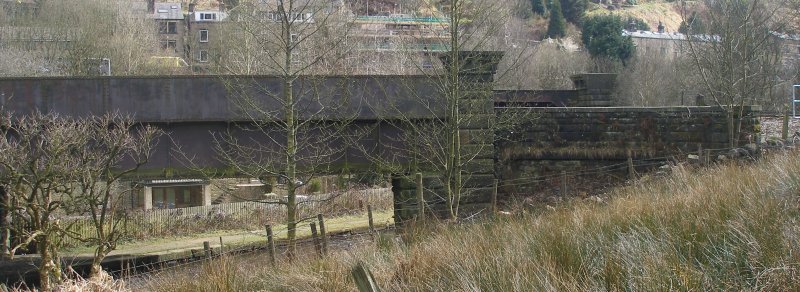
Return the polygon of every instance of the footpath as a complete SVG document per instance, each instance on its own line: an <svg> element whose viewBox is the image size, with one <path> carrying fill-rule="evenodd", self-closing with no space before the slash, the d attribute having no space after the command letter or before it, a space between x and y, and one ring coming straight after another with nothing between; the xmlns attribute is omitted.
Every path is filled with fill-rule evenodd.
<svg viewBox="0 0 800 292"><path fill-rule="evenodd" d="M113 273L121 271L128 267L137 267L167 263L173 261L190 260L203 252L204 242L209 242L211 248L215 254L222 250L226 252L234 250L242 250L262 248L266 246L266 230L258 230L218 231L179 237L169 237L122 243L103 262L104 269ZM27 283L36 279L35 269L39 264L39 259L37 255L16 256L13 260L0 260L0 283L7 283L14 282L24 279ZM325 219L326 234L331 235L361 231L369 228L368 214L359 214ZM62 252L62 260L65 266L72 266L76 271L80 271L88 267L93 255L91 247L83 247ZM373 221L375 228L382 228L393 224L393 210L386 210L373 212ZM297 228L297 238L300 240L311 237L310 222L315 222L316 218L312 221L305 221L300 223ZM273 233L276 241L286 240L286 225L273 225Z"/></svg>

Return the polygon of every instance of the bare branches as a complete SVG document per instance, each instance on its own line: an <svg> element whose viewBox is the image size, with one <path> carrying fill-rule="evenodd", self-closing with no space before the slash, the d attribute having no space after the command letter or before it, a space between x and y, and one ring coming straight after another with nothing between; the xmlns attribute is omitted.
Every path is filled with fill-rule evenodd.
<svg viewBox="0 0 800 292"><path fill-rule="evenodd" d="M778 12L786 5L786 1L769 1L749 0L747 1L711 1L706 4L709 8L707 24L709 34L697 34L690 31L687 41L690 56L712 101L717 105L726 109L728 113L728 131L731 148L737 145L741 123L734 125L734 117L742 113L744 106L754 104L763 99L775 82L775 77L780 69L780 51L776 45L773 32L782 30L786 23L784 18ZM684 11L684 16L688 15L688 11Z"/></svg>
<svg viewBox="0 0 800 292"><path fill-rule="evenodd" d="M14 249L23 248L33 241L45 264L40 267L40 279L44 286L61 280L58 253L63 237L76 235L68 231L69 225L61 222L58 218L72 214L88 214L95 225L95 237L78 239L94 244L97 248L93 273L99 272L99 263L107 253L114 249L118 240L122 238L121 229L116 228L123 218L119 213L118 201L121 196L115 191L115 183L123 176L135 170L149 159L154 139L161 134L159 130L146 126L140 127L130 119L114 114L78 119L65 118L52 114L35 113L29 116L15 117L5 113L1 127L5 138L0 140L0 151L7 155L0 156L0 182L6 189L11 202L7 209L12 213L14 233L18 236Z"/></svg>

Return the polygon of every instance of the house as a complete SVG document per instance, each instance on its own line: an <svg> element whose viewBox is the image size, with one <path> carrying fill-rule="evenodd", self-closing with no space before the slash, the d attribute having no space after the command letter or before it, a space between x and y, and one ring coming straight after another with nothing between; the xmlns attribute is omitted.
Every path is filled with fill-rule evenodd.
<svg viewBox="0 0 800 292"><path fill-rule="evenodd" d="M189 4L186 40L186 54L193 71L196 72L202 72L207 70L209 66L210 56L213 47L219 36L221 26L220 24L228 18L228 14L225 10L226 5L220 5L220 10L196 10L195 4Z"/></svg>
<svg viewBox="0 0 800 292"><path fill-rule="evenodd" d="M131 199L130 206L133 208L138 208L146 210L155 209L165 209L180 208L211 205L211 186L207 180L197 179L154 179L144 181L140 183L141 188L139 192L135 192Z"/></svg>
<svg viewBox="0 0 800 292"><path fill-rule="evenodd" d="M347 62L353 71L368 74L380 73L387 64L383 63L394 64L401 67L391 69L387 72L400 73L413 72L420 69L432 69L436 63L432 55L433 53L448 51L450 41L449 18L430 16L425 17L403 14L391 14L375 16L357 16L353 22L353 28L348 38L353 40L357 51L353 55L356 60ZM406 60L398 60L399 52L406 52Z"/></svg>
<svg viewBox="0 0 800 292"><path fill-rule="evenodd" d="M38 12L38 5L35 0L0 0L0 12L4 13L5 21L13 22L18 18L23 18L28 17L34 15Z"/></svg>
<svg viewBox="0 0 800 292"><path fill-rule="evenodd" d="M685 53L686 48L684 45L688 39L685 34L674 32L672 33L661 30L656 32L648 31L623 31L623 35L630 36L637 49L637 54L646 55L658 54L670 59L674 58Z"/></svg>
<svg viewBox="0 0 800 292"><path fill-rule="evenodd" d="M186 53L184 39L186 32L186 22L183 13L181 3L174 2L156 3L152 0L148 0L148 15L156 21L158 26L158 35L162 56L181 57L185 57Z"/></svg>
<svg viewBox="0 0 800 292"><path fill-rule="evenodd" d="M770 32L775 38L782 57L783 66L786 68L790 68L800 66L800 35L794 34L783 33L775 32Z"/></svg>
<svg viewBox="0 0 800 292"><path fill-rule="evenodd" d="M354 37L358 43L361 50L382 51L423 51L436 52L447 51L450 37L449 26L449 19L442 17L419 17L403 14L393 14L388 16L357 16L354 22L355 26Z"/></svg>

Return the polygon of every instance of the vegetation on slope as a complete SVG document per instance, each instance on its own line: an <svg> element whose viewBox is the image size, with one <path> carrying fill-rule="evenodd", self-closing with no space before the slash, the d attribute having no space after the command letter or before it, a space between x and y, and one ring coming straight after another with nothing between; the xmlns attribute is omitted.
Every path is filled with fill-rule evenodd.
<svg viewBox="0 0 800 292"><path fill-rule="evenodd" d="M341 251L324 260L309 259L291 265L283 262L278 268L254 268L268 263L240 263L230 259L207 265L197 275L183 276L167 275L147 288L164 291L199 291L207 287L223 290L259 290L333 291L355 290L349 270L360 261L369 266L382 288L390 290L483 290L487 291L592 290L800 290L798 267L800 263L800 157L795 153L778 155L750 165L730 164L697 171L678 166L669 177L641 180L634 185L613 191L610 202L575 201L554 210L544 210L477 224L443 225L410 231L399 240L378 240L378 244L354 251Z"/></svg>
<svg viewBox="0 0 800 292"><path fill-rule="evenodd" d="M679 2L653 1L645 2L641 0L638 5L629 6L616 10L608 10L606 7L598 5L591 5L586 14L588 16L608 14L613 14L625 17L632 17L644 20L654 32L660 22L665 26L665 30L669 32L677 32L682 20L681 11ZM696 3L692 2L687 5L691 9Z"/></svg>

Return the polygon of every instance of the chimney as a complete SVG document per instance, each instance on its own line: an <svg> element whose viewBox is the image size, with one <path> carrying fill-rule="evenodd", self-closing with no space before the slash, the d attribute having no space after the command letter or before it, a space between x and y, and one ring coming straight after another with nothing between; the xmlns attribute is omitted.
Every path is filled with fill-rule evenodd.
<svg viewBox="0 0 800 292"><path fill-rule="evenodd" d="M660 20L657 28L659 33L664 33L665 31L665 27L661 21Z"/></svg>
<svg viewBox="0 0 800 292"><path fill-rule="evenodd" d="M150 14L154 14L155 12L155 0L147 0L147 13Z"/></svg>
<svg viewBox="0 0 800 292"><path fill-rule="evenodd" d="M225 12L226 10L225 4L226 5L223 0L219 0L218 3L219 1L219 11L221 12Z"/></svg>
<svg viewBox="0 0 800 292"><path fill-rule="evenodd" d="M188 4L188 10L189 14L193 14L195 10L196 5L197 4L193 2Z"/></svg>

